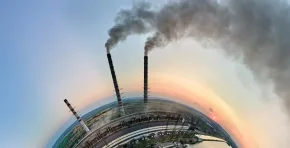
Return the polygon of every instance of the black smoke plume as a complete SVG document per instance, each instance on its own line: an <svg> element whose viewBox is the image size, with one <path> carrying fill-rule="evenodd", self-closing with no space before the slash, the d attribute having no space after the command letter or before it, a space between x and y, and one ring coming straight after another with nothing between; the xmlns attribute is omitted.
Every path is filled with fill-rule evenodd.
<svg viewBox="0 0 290 148"><path fill-rule="evenodd" d="M125 40L129 36L135 34L140 34L147 33L153 30L149 28L152 27L146 22L152 20L155 15L149 10L151 6L147 3L136 3L131 10L121 10L118 14L115 20L116 25L113 26L108 32L110 37L107 41L105 45L107 52L108 52L121 41Z"/></svg>
<svg viewBox="0 0 290 148"><path fill-rule="evenodd" d="M283 101L288 114L290 117L290 6L286 1L280 0L279 1L273 0L181 0L177 1L171 1L164 5L161 9L155 10L147 3L136 3L131 10L122 10L117 17L116 25L109 31L110 38L106 44L107 48L111 48L120 41L126 39L127 36L134 34L141 34L153 32L153 36L149 37L145 44L145 55L149 51L157 47L161 47L165 46L169 43L182 38L191 38L202 41L210 40L215 42L222 46L228 54L242 57L244 63L258 76L270 79L274 84L276 93Z"/></svg>

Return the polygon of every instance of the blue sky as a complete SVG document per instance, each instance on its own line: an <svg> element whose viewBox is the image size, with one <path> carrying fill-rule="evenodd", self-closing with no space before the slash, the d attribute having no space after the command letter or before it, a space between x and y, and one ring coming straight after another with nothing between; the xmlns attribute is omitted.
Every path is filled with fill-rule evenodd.
<svg viewBox="0 0 290 148"><path fill-rule="evenodd" d="M26 1L16 0L0 2L0 16L1 20L0 29L1 36L0 41L1 56L0 60L1 66L0 78L1 98L0 113L5 121L0 123L1 131L6 134L0 136L0 147L44 147L55 132L70 117L62 101L65 97L71 100L78 100L75 104L84 101L77 97L93 98L95 89L96 94L104 90L110 90L109 95L113 95L110 76L111 75L107 75L108 69L106 60L104 44L108 37L107 30L113 25L116 12L122 8L128 8L132 6L132 1L117 1L113 0L105 1L88 0L84 1L74 0L56 1L58 0L44 1L28 0ZM127 65L118 71L129 69L134 72L134 63L128 58L118 57L114 59L120 64ZM143 46L139 40L135 39L130 45L124 45L121 47L129 50L133 47ZM65 112L61 115L57 116L60 112ZM119 75L127 75L124 72ZM99 92L96 90L101 87ZM138 52L142 53L142 49ZM82 107L90 104L88 103Z"/></svg>
<svg viewBox="0 0 290 148"><path fill-rule="evenodd" d="M2 119L0 123L0 147L15 148L23 147L30 148L49 147L51 139L56 139L62 130L74 121L63 102L66 98L83 113L106 102L113 100L113 87L106 56L104 44L108 37L107 31L113 24L116 13L122 8L131 8L132 0L117 1L113 0L105 0L101 1L95 0L66 0L62 1L54 0L46 1L28 0L24 1L18 0L0 1L0 96L1 101L0 108L0 115ZM231 110L235 117L243 121L238 123L250 129L257 145L275 145L270 141L277 141L282 144L284 140L274 135L287 135L284 125L285 118L280 108L271 104L279 104L279 102L272 103L262 101L261 89L268 88L265 86L261 87L254 81L251 73L242 65L225 58L222 54L205 50L192 41L182 41L166 47L167 51L159 50L150 55L150 74L149 79L154 80L149 84L160 84L173 77L183 78L189 84L182 87L192 89L191 82L198 83L216 93ZM138 37L134 36L117 46L112 52L113 59L119 82L124 89L126 96L142 95L143 48L145 36ZM276 123L265 123L269 117L275 119ZM268 116L264 116L264 111L268 111ZM166 74L169 78L160 79ZM266 94L267 97L272 97L272 94ZM155 87L152 91L159 89ZM175 49L180 49L181 53ZM243 109L247 107L247 112ZM175 86L172 81L172 87Z"/></svg>
<svg viewBox="0 0 290 148"><path fill-rule="evenodd" d="M55 89L60 89L64 87L71 87L66 84L69 80L64 77L70 77L74 80L74 76L79 74L73 69L82 70L81 65L74 66L81 60L77 58L86 58L84 54L91 54L92 59L105 53L103 45L107 37L107 27L112 25L115 13L121 5L113 1L104 1L100 2L92 0L83 2L75 0L71 1L34 1L30 0L26 1L16 0L11 1L0 1L1 21L0 27L1 37L0 43L1 55L0 61L1 65L1 94L1 102L0 113L5 122L0 122L1 131L6 134L0 136L0 147L42 147L45 143L45 138L49 136L46 129L53 115L50 111L55 104L61 103L65 96L59 96L56 98L50 94L62 94ZM96 64L91 64L92 67L98 65L95 59ZM131 3L130 0L121 4Z"/></svg>

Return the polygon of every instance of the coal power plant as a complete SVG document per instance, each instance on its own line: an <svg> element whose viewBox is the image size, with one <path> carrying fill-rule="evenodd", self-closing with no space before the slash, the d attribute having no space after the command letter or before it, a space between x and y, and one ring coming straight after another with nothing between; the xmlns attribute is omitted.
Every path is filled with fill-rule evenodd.
<svg viewBox="0 0 290 148"><path fill-rule="evenodd" d="M155 29L152 35L148 37L144 47L144 69L143 78L144 82L143 89L143 95L132 97L122 98L115 71L112 57L110 52L120 41L124 41L129 35L148 33L149 28L145 28L149 25L154 25L160 23L165 23L161 20L155 24L156 19L161 19L154 16L159 13L153 12L142 5L131 10L121 12L115 25L108 31L109 37L105 44L110 71L117 100L98 107L85 114L82 118L78 116L69 103L65 100L66 104L71 110L77 119L62 135L57 141L53 147L56 148L144 148L178 148L193 147L205 143L218 143L223 145L223 147L236 148L240 147L225 129L213 119L196 109L183 104L171 101L167 98L163 98L149 95L148 87L149 75L148 69L149 65L148 58L148 53L157 47L161 47L168 43L172 38L170 32L167 34L163 31L172 31L168 28L162 29L171 25L152 26L159 31ZM163 12L158 16L167 14Z"/></svg>
<svg viewBox="0 0 290 148"><path fill-rule="evenodd" d="M214 143L221 143L230 148L239 148L229 134L217 123L202 113L190 107L174 102L166 100L166 98L150 97L147 103L144 104L143 97L134 97L123 100L123 106L125 110L125 114L120 114L120 107L117 102L112 102L91 111L84 116L83 119L78 116L66 99L67 106L71 109L77 120L57 141L53 147L58 148L66 147L71 148L133 148L138 147L142 148L149 147L156 148L154 147L163 148L167 147L174 148L183 148L192 145L211 142Z"/></svg>
<svg viewBox="0 0 290 148"><path fill-rule="evenodd" d="M65 99L64 101L78 121L74 122L56 142L53 147L57 148L133 148L138 147L143 148L147 147L158 148L182 148L202 143L214 142L215 143L222 143L226 146L233 148L238 148L238 146L228 133L215 121L199 111L195 109L185 105L170 101L166 98L148 97L148 52L145 50L144 59L144 96L121 99L121 97L111 55L108 50L107 55L117 99L117 102L112 102L104 105L89 112L82 117L78 115L69 102Z"/></svg>

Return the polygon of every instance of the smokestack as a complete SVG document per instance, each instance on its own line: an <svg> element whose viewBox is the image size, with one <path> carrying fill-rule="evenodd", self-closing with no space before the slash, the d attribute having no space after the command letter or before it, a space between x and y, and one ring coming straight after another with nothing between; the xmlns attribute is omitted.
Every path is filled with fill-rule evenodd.
<svg viewBox="0 0 290 148"><path fill-rule="evenodd" d="M123 106L120 93L119 88L117 81L116 75L114 69L113 63L112 60L111 55L107 50L107 56L109 64L112 77L115 90L117 98L118 104L119 106Z"/></svg>
<svg viewBox="0 0 290 148"><path fill-rule="evenodd" d="M74 109L71 105L67 100L66 98L64 101L69 108L70 110L74 115L81 125L86 132L89 133L91 132L89 128L88 128L81 118Z"/></svg>
<svg viewBox="0 0 290 148"><path fill-rule="evenodd" d="M147 52L145 52L144 59L144 103L147 103L148 101L148 57Z"/></svg>

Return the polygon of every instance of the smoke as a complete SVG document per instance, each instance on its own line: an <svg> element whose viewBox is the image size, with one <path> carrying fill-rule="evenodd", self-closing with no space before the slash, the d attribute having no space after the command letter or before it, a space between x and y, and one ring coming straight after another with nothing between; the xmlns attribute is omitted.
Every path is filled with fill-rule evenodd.
<svg viewBox="0 0 290 148"><path fill-rule="evenodd" d="M148 37L147 41L146 41L144 49L145 49L145 55L148 55L148 52L154 48L156 47L160 47L165 45L164 40L165 42L165 39L161 33L157 32L158 33L155 33L153 37Z"/></svg>
<svg viewBox="0 0 290 148"><path fill-rule="evenodd" d="M126 39L129 35L136 34L141 34L153 32L153 36L148 38L145 45L145 54L157 47L161 47L165 46L169 43L184 38L193 38L197 40L204 41L211 40L221 45L228 55L232 55L242 57L244 63L259 77L270 79L274 85L276 93L283 101L287 112L290 117L290 40L290 9L289 4L283 1L267 0L182 0L169 2L160 9L154 11L148 3L136 3L131 10L123 10L118 14L116 24L109 32L110 38L105 46L110 49L120 41Z"/></svg>
<svg viewBox="0 0 290 148"><path fill-rule="evenodd" d="M107 47L107 52L109 53L111 49L121 41L126 40L129 35L138 34L148 33L148 32L153 30L149 28L151 27L147 22L154 19L152 18L156 15L148 9L150 9L150 5L147 3L136 3L131 10L121 10L118 14L115 20L116 25L111 28L108 33L110 37L107 41L105 45L106 49Z"/></svg>

